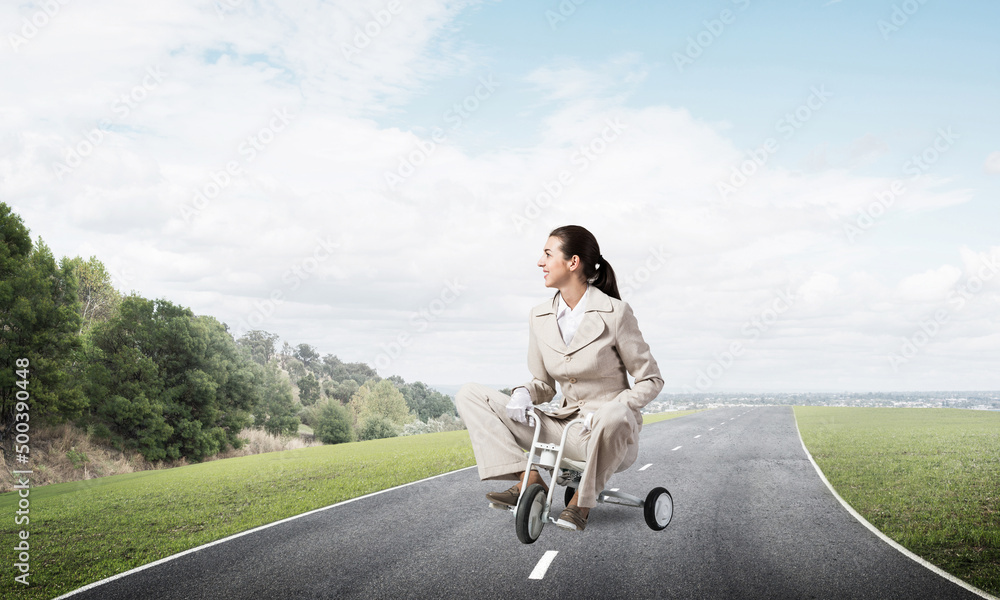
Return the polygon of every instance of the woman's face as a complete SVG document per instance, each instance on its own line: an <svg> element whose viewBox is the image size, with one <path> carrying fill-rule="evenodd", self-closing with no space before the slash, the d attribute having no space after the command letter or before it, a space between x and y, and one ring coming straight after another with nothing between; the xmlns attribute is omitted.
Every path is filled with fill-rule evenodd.
<svg viewBox="0 0 1000 600"><path fill-rule="evenodd" d="M579 257L570 257L568 261L564 256L561 249L561 241L558 237L552 236L547 240L541 257L537 264L543 271L545 286L551 288L561 288L571 281L576 276L580 266Z"/></svg>

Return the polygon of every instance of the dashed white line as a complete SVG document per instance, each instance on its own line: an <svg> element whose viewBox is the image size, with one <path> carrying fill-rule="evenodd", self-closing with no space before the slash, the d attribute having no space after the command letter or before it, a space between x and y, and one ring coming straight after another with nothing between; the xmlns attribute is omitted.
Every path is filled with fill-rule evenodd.
<svg viewBox="0 0 1000 600"><path fill-rule="evenodd" d="M549 567L558 553L558 551L550 550L551 551L546 551L529 576L529 579L538 580L543 579Z"/></svg>
<svg viewBox="0 0 1000 600"><path fill-rule="evenodd" d="M652 466L652 463L649 463L637 470L639 471L643 471L647 469L651 466Z"/></svg>
<svg viewBox="0 0 1000 600"><path fill-rule="evenodd" d="M712 431L716 428L713 427L708 429L710 430L708 431Z"/></svg>
<svg viewBox="0 0 1000 600"><path fill-rule="evenodd" d="M694 439L697 439L701 437L700 433L699 435L696 435Z"/></svg>
<svg viewBox="0 0 1000 600"><path fill-rule="evenodd" d="M672 451L676 451L680 449L683 446L678 446L674 448L673 447Z"/></svg>

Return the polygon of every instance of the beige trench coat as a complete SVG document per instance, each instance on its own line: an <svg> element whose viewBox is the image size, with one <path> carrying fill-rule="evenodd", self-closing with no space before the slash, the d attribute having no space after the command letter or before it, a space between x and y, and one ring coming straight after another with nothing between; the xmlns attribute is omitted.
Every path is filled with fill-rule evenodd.
<svg viewBox="0 0 1000 600"><path fill-rule="evenodd" d="M584 315L569 346L565 345L556 320L559 294L532 309L529 319L528 365L532 380L520 386L527 389L534 405L552 401L557 382L563 395L560 407L541 415L542 441L555 442L571 419L594 412L593 429L589 433L574 427L567 438L567 457L588 462L579 490L579 506L594 506L598 494L613 473L627 468L636 460L638 437L642 424L640 409L657 396L664 384L659 371L628 304L608 296L595 287L590 287ZM510 397L478 384L465 384L456 396L456 405L469 430L481 479L513 479L524 467L523 450L530 446L532 429L511 420L504 409ZM633 387L628 384L629 373L636 379Z"/></svg>

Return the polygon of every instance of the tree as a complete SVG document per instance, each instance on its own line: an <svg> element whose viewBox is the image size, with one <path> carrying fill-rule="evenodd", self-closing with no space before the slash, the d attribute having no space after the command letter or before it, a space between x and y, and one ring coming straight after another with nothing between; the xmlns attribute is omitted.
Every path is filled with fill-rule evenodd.
<svg viewBox="0 0 1000 600"><path fill-rule="evenodd" d="M259 330L253 330L246 333L237 340L237 345L247 350L252 360L261 365L267 365L276 355L275 344L279 337L278 335Z"/></svg>
<svg viewBox="0 0 1000 600"><path fill-rule="evenodd" d="M111 276L102 262L92 255L89 260L85 261L79 256L68 261L76 273L78 280L78 296L80 304L80 312L82 319L80 333L92 326L95 321L105 321L109 319L121 301L122 296L113 285Z"/></svg>
<svg viewBox="0 0 1000 600"><path fill-rule="evenodd" d="M451 398L433 389L418 381L412 384L397 384L409 408L420 420L425 422L443 415L457 415L457 411ZM396 380L395 376L389 380Z"/></svg>
<svg viewBox="0 0 1000 600"><path fill-rule="evenodd" d="M315 349L308 344L302 343L297 346L294 354L295 358L299 359L307 370L312 370L319 363L320 355Z"/></svg>
<svg viewBox="0 0 1000 600"><path fill-rule="evenodd" d="M347 404L360 387L358 383L352 379L346 379L340 382L334 381L329 381L324 384L324 392L328 397L336 399L342 404Z"/></svg>
<svg viewBox="0 0 1000 600"><path fill-rule="evenodd" d="M295 414L295 409L291 384L284 378L275 361L262 366L254 363L260 379L260 396L254 403L253 415L255 427L263 429L273 435L289 435L297 432L300 420Z"/></svg>
<svg viewBox="0 0 1000 600"><path fill-rule="evenodd" d="M80 415L86 405L86 399L69 374L68 367L73 354L80 348L80 319L76 277L71 266L64 260L61 265L57 265L50 250L41 239L33 246L27 229L20 218L4 203L0 202L0 364L3 368L0 372L0 440L7 441L14 421L18 390L29 392L30 418L57 422ZM20 390L14 381L22 379L13 369L18 359L28 359L28 390Z"/></svg>
<svg viewBox="0 0 1000 600"><path fill-rule="evenodd" d="M374 383L370 382L361 386L351 399L349 404L354 415L356 423L363 423L369 416L384 417L395 425L400 427L411 420L410 415L404 397L390 380L382 380Z"/></svg>
<svg viewBox="0 0 1000 600"><path fill-rule="evenodd" d="M323 359L324 369L331 378L339 382L342 382L348 379L355 381L359 386L372 379L376 381L380 379L376 371L365 363L344 363L335 356L331 355L326 355Z"/></svg>
<svg viewBox="0 0 1000 600"><path fill-rule="evenodd" d="M343 365L339 358L331 354L327 354L322 358L324 374L335 379L337 378L337 369Z"/></svg>
<svg viewBox="0 0 1000 600"><path fill-rule="evenodd" d="M320 397L320 384L314 375L310 373L298 380L299 396L300 401L305 407L314 404Z"/></svg>
<svg viewBox="0 0 1000 600"><path fill-rule="evenodd" d="M106 323L97 323L92 332L93 347L88 376L90 384L88 393L94 404L90 417L100 433L106 433L118 446L136 448L149 460L187 458L201 460L229 446L238 448L243 444L237 434L251 423L250 414L260 396L260 379L251 362L239 350L224 326L212 317L196 316L188 309L163 300L149 300L134 295L124 298L116 315Z"/></svg>
<svg viewBox="0 0 1000 600"><path fill-rule="evenodd" d="M297 380L305 376L307 372L302 362L293 357L282 357L282 365L292 378Z"/></svg>
<svg viewBox="0 0 1000 600"><path fill-rule="evenodd" d="M328 402L322 404L316 417L314 427L314 434L325 444L333 444L349 442L353 440L352 416L348 409L335 402Z"/></svg>
<svg viewBox="0 0 1000 600"><path fill-rule="evenodd" d="M283 368L287 368L287 361L293 357L293 351L291 347L287 341L284 341L282 347L282 348L278 356Z"/></svg>

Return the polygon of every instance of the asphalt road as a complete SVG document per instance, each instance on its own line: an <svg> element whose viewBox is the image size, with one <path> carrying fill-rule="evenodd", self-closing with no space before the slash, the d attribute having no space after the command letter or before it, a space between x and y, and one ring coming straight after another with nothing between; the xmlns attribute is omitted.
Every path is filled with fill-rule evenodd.
<svg viewBox="0 0 1000 600"><path fill-rule="evenodd" d="M611 485L643 498L652 487L667 486L676 501L672 524L658 533L646 527L641 509L605 504L593 509L585 532L569 532L547 525L536 543L525 546L516 539L511 513L488 508L483 493L506 486L478 481L475 470L465 470L319 512L201 550L71 596L77 599L115 599L406 598L769 598L957 599L978 597L901 555L851 517L827 490L802 450L790 407L718 409L644 427L637 464L612 479ZM549 551L558 551L542 579L528 579L540 560Z"/></svg>

